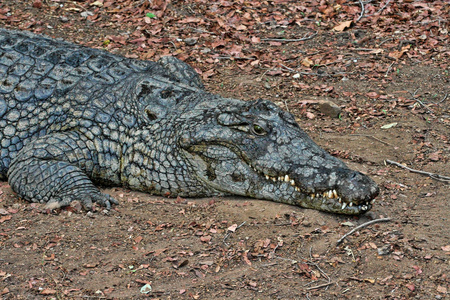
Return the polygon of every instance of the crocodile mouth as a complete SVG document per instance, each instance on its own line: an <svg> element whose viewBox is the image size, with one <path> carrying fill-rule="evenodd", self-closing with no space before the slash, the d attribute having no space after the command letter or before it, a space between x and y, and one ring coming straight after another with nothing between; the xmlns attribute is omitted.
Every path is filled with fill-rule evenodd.
<svg viewBox="0 0 450 300"><path fill-rule="evenodd" d="M377 195L377 192L369 199L359 199L349 200L345 197L339 194L336 188L308 191L299 186L294 179L291 179L289 175L271 176L258 171L255 167L249 165L250 168L261 177L271 184L275 184L279 185L279 188L293 188L296 193L295 196L301 196L292 200L298 203L291 203L291 200L288 200L287 203L320 210L325 211L342 214L348 214L352 215L365 213L371 209Z"/></svg>
<svg viewBox="0 0 450 300"><path fill-rule="evenodd" d="M198 167L202 170L213 170L211 162L216 161L216 167L223 161L233 162L234 165L241 165L246 171L242 173L245 180L251 178L254 185L246 191L228 190L225 184L208 179L207 176L198 176L201 180L218 191L222 191L229 194L233 194L269 200L312 209L333 213L351 215L357 215L365 213L371 209L378 192L374 191L360 195L345 196L338 186L327 188L302 187L302 183L295 180L292 175L286 174L272 175L277 171L260 171L261 167L256 167L250 163L250 158L236 146L226 143L213 143L215 144L203 145L197 144L186 149L186 152L199 158L204 164ZM214 148L222 153L224 157L218 160L208 155L206 151ZM282 191L282 196L275 196L277 192Z"/></svg>

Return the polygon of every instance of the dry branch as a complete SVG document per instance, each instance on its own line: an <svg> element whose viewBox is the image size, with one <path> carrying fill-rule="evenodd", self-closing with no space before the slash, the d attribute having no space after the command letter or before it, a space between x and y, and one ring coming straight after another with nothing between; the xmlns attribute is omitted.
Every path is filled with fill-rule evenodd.
<svg viewBox="0 0 450 300"><path fill-rule="evenodd" d="M376 219L362 224L356 227L346 234L340 238L337 242L336 246L337 246L347 237L352 234L356 231L369 225L380 222L387 222L391 220L391 218L382 218L380 219Z"/></svg>
<svg viewBox="0 0 450 300"><path fill-rule="evenodd" d="M431 178L439 181L450 182L450 177L445 176L434 173L423 171L418 170L410 168L399 163L394 161L388 160L386 158L385 162L391 164L392 164L407 170L411 172L420 174L428 176Z"/></svg>

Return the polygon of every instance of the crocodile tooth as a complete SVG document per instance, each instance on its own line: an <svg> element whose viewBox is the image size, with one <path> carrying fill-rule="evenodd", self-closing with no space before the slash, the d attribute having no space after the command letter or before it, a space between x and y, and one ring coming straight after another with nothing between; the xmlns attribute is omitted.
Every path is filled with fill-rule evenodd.
<svg viewBox="0 0 450 300"><path fill-rule="evenodd" d="M323 197L327 197L328 193L327 195L327 192L323 192L322 195Z"/></svg>
<svg viewBox="0 0 450 300"><path fill-rule="evenodd" d="M265 175L266 180L269 180L270 177L267 175Z"/></svg>
<svg viewBox="0 0 450 300"><path fill-rule="evenodd" d="M376 199L372 199L370 202L371 204L375 203Z"/></svg>
<svg viewBox="0 0 450 300"><path fill-rule="evenodd" d="M280 175L278 178L278 181L282 181L283 179Z"/></svg>
<svg viewBox="0 0 450 300"><path fill-rule="evenodd" d="M328 192L328 196L327 194L328 198L333 198L333 193L330 189Z"/></svg>
<svg viewBox="0 0 450 300"><path fill-rule="evenodd" d="M319 198L320 196L320 194L318 193L316 193L316 197Z"/></svg>
<svg viewBox="0 0 450 300"><path fill-rule="evenodd" d="M347 203L344 202L342 205L341 209L344 210L346 208L347 204Z"/></svg>
<svg viewBox="0 0 450 300"><path fill-rule="evenodd" d="M349 207L352 207L353 205L353 203L351 201L349 204Z"/></svg>
<svg viewBox="0 0 450 300"><path fill-rule="evenodd" d="M338 198L338 202L341 203L342 203L342 199L340 198Z"/></svg>
<svg viewBox="0 0 450 300"><path fill-rule="evenodd" d="M315 198L315 194L313 193L311 193L310 196L313 200Z"/></svg>
<svg viewBox="0 0 450 300"><path fill-rule="evenodd" d="M288 175L285 175L284 180L286 182L290 182L290 179Z"/></svg>
<svg viewBox="0 0 450 300"><path fill-rule="evenodd" d="M292 178L290 181L290 184L293 186L295 186L295 182Z"/></svg>
<svg viewBox="0 0 450 300"><path fill-rule="evenodd" d="M367 206L365 205L364 205L360 208L363 210L367 210Z"/></svg>
<svg viewBox="0 0 450 300"><path fill-rule="evenodd" d="M276 178L274 177L271 178L273 182L276 182Z"/></svg>
<svg viewBox="0 0 450 300"><path fill-rule="evenodd" d="M334 188L332 192L334 196L334 198L338 198L338 195L336 190Z"/></svg>

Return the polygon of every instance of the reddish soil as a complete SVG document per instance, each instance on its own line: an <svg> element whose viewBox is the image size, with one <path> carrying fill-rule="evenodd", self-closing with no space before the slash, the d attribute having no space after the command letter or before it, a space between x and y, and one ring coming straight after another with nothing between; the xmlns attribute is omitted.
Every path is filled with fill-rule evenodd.
<svg viewBox="0 0 450 300"><path fill-rule="evenodd" d="M295 12L287 1L262 1L259 7L220 1L209 7L207 1L174 1L165 8L162 0L144 10L156 12L156 20L166 20L163 30L157 31L160 22L151 27L152 18L123 13L127 4L136 9L145 2L117 1L126 4L108 8L98 5L104 1L71 2L59 1L23 1L6 0L0 3L0 26L34 31L134 57L155 59L164 54L178 55L201 71L208 90L225 96L249 100L261 97L272 100L295 115L302 126L318 144L343 160L352 168L368 174L380 185L381 193L371 212L359 217L340 216L264 201L243 198L169 199L117 188L104 189L121 203L107 214L100 208L88 213L76 207L50 212L42 206L20 200L6 182L0 182L0 299L446 299L450 290L450 184L384 162L392 160L414 169L449 177L450 122L448 18L441 18L438 28L428 29L425 23L399 19L399 5L417 4L421 1L394 1L380 14L393 15L398 21L390 32L381 34L368 20L342 32L332 31L334 26L346 20L322 11L323 23L313 38L297 42L252 43L235 35L211 35L210 31L219 30L212 25L189 23L190 18L206 15L210 19L215 4L220 9L230 7L241 13L252 9L252 13L281 15ZM302 38L313 32L295 23L282 23L279 18L268 24L263 18L258 32L260 40L286 33L285 38ZM302 100L328 99L341 107L341 117L337 118L321 113L319 106L302 103ZM155 48L146 48L134 41L139 26L153 32L149 36L167 39L154 42ZM404 23L414 29L424 25L423 34L434 34L437 43L430 47L418 37L412 42ZM355 232L337 246L337 241L354 227L374 219L387 217L392 221L369 225ZM304 57L317 58L318 53L326 54L319 68L308 67ZM434 1L438 7L429 13L448 13L449 8L441 1ZM370 54L364 49L384 49L386 55ZM312 5L304 12L311 14L317 10L313 1L303 1ZM230 25L230 31L245 35L245 29ZM359 4L356 0L352 7L356 19L359 15ZM175 15L182 15L185 22L171 23ZM147 284L152 288L147 294L140 290ZM255 28L248 20L246 24L248 32ZM211 47L216 41L224 41L222 46ZM93 12L93 16L80 16L82 12ZM400 38L396 28L409 39ZM123 41L111 37L126 36ZM334 4L345 6L345 0ZM422 1L430 7L433 1ZM191 37L194 41L179 41Z"/></svg>

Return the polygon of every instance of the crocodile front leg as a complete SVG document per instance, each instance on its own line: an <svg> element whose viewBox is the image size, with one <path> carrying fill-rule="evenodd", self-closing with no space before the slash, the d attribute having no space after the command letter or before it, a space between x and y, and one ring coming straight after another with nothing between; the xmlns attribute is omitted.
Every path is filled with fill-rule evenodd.
<svg viewBox="0 0 450 300"><path fill-rule="evenodd" d="M8 180L13 190L22 198L32 202L46 203L49 208L68 206L74 200L80 201L86 209L91 209L94 202L110 209L111 205L119 203L109 195L102 193L92 182L88 175L101 172L99 166L94 144L82 135L76 132L65 132L47 135L34 140L25 146L12 161L8 173Z"/></svg>

